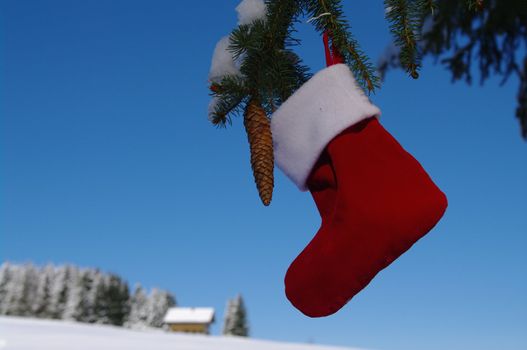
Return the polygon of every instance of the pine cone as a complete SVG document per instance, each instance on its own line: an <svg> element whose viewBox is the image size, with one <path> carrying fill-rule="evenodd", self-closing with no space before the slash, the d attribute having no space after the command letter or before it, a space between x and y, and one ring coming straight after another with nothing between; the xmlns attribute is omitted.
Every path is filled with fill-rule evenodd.
<svg viewBox="0 0 527 350"><path fill-rule="evenodd" d="M268 206L271 202L274 183L274 174L273 176L274 163L273 144L270 123L263 108L257 100L253 99L247 105L244 117L244 122L250 146L251 158L251 164L259 195L264 205Z"/></svg>

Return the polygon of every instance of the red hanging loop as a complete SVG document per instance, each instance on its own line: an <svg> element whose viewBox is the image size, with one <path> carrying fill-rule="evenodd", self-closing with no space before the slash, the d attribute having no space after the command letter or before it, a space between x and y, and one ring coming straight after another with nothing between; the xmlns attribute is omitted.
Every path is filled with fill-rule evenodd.
<svg viewBox="0 0 527 350"><path fill-rule="evenodd" d="M324 31L323 36L323 40L325 52L326 64L328 67L332 65L333 65L333 60L329 47L329 36L327 32L328 31Z"/></svg>
<svg viewBox="0 0 527 350"><path fill-rule="evenodd" d="M328 31L323 32L323 40L325 52L326 62L326 64L328 67L332 65L337 64L344 63L344 58L337 49L336 49L332 40L331 46L331 50L330 51L329 44L330 35Z"/></svg>

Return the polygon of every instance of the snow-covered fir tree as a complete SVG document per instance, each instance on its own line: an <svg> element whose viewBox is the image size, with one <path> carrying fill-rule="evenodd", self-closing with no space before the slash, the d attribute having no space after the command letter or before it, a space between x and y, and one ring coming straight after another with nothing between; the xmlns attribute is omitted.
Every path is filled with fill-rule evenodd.
<svg viewBox="0 0 527 350"><path fill-rule="evenodd" d="M29 263L25 265L14 265L12 268L12 277L9 281L6 287L5 300L6 304L5 311L5 315L13 315L26 316L31 315L32 308L31 307L31 302L34 298L36 287L37 273L35 267Z"/></svg>
<svg viewBox="0 0 527 350"><path fill-rule="evenodd" d="M69 291L69 283L72 267L68 265L55 267L52 276L50 303L48 307L51 318L62 319L64 315L64 313L68 299Z"/></svg>
<svg viewBox="0 0 527 350"><path fill-rule="evenodd" d="M32 264L26 264L25 269L26 269L25 284L25 293L23 297L26 308L24 315L29 316L33 315L34 301L38 298L37 294L39 283L40 269Z"/></svg>
<svg viewBox="0 0 527 350"><path fill-rule="evenodd" d="M80 282L82 287L82 299L80 309L80 321L90 323L95 322L96 318L95 319L94 314L95 298L93 298L94 283L95 276L99 271L92 269L83 269Z"/></svg>
<svg viewBox="0 0 527 350"><path fill-rule="evenodd" d="M85 287L83 284L84 271L82 271L76 267L72 267L70 271L69 277L66 283L68 288L67 300L62 318L67 320L78 321L83 321L83 301L85 294Z"/></svg>
<svg viewBox="0 0 527 350"><path fill-rule="evenodd" d="M4 263L0 268L0 314L6 314L8 305L7 298L9 285L12 278L13 271L12 270L12 266L8 263Z"/></svg>
<svg viewBox="0 0 527 350"><path fill-rule="evenodd" d="M35 293L35 297L31 304L31 314L40 318L51 318L52 316L49 308L51 301L51 285L54 274L54 268L52 265L48 265L39 272L38 277L37 288Z"/></svg>
<svg viewBox="0 0 527 350"><path fill-rule="evenodd" d="M119 326L123 325L130 311L129 306L129 292L128 285L122 281L120 277L113 274L109 274L106 286L103 295L103 299L108 303L106 308L108 323Z"/></svg>
<svg viewBox="0 0 527 350"><path fill-rule="evenodd" d="M91 287L87 295L87 304L90 305L90 309L87 310L86 321L90 323L110 324L107 311L108 305L108 301L105 299L108 282L107 276L102 274L99 270L95 270L92 275L92 282Z"/></svg>
<svg viewBox="0 0 527 350"><path fill-rule="evenodd" d="M8 315L18 315L22 311L21 302L19 297L22 293L24 285L23 281L25 277L21 273L20 266L12 265L8 270L9 278L5 287L5 293L3 303L3 314Z"/></svg>
<svg viewBox="0 0 527 350"><path fill-rule="evenodd" d="M129 315L126 322L126 326L133 328L142 328L147 326L148 320L148 297L145 291L140 284L136 284L132 295L130 299L130 310Z"/></svg>
<svg viewBox="0 0 527 350"><path fill-rule="evenodd" d="M153 288L149 296L147 306L147 324L152 327L162 327L163 323L163 319L168 309L176 304L175 299L169 292L155 288Z"/></svg>
<svg viewBox="0 0 527 350"><path fill-rule="evenodd" d="M245 337L249 336L249 328L248 324L247 313L243 299L240 294L236 297L228 301L225 313L223 332L224 335L244 336Z"/></svg>

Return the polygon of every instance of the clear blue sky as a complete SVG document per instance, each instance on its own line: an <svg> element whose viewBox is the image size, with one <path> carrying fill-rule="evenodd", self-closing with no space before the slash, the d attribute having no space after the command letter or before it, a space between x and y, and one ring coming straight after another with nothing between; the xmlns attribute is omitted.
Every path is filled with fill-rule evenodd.
<svg viewBox="0 0 527 350"><path fill-rule="evenodd" d="M448 211L436 228L378 277L336 316L312 320L295 311L283 294L283 277L287 267L318 229L319 218L309 193L301 193L277 170L274 201L268 209L259 203L249 166L247 139L240 119L227 129L216 129L207 122L207 74L215 42L235 26L237 0L180 1L155 1L5 0L0 3L1 29L1 85L0 259L16 262L73 263L119 273L130 282L172 290L181 306L215 306L219 316L213 332L218 333L226 299L242 292L248 306L253 337L281 340L367 347L380 350L527 349L527 143L521 140L514 115L517 80L513 78L502 87L495 78L482 87L451 84L449 73L427 60L420 79L414 82L399 71L391 72L381 91L371 98L383 109L383 125L419 160L450 199ZM390 40L381 1L346 1L346 12L365 51L376 59ZM305 45L298 50L315 72L325 64L320 39L306 23L298 25Z"/></svg>

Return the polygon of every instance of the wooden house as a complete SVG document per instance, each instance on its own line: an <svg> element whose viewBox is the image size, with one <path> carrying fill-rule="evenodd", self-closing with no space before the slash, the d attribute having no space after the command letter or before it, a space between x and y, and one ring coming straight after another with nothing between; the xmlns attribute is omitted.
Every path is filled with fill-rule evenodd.
<svg viewBox="0 0 527 350"><path fill-rule="evenodd" d="M164 323L168 329L175 332L194 333L209 334L209 327L214 321L214 308L199 308L173 307L168 310L164 318Z"/></svg>

